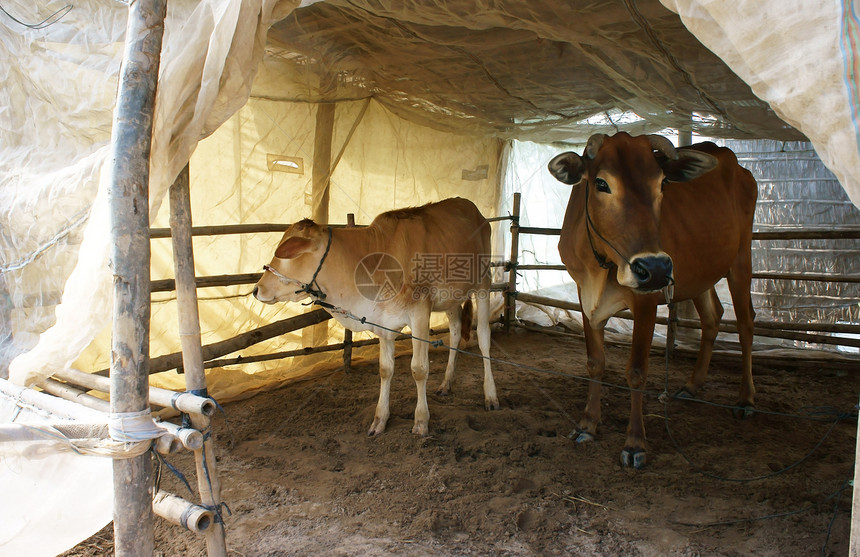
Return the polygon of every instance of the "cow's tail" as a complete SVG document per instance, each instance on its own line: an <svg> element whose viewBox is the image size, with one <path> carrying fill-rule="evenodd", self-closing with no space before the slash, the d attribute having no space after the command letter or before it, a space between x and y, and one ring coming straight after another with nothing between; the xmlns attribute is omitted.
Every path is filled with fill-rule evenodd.
<svg viewBox="0 0 860 557"><path fill-rule="evenodd" d="M471 333L473 317L473 305L470 296L464 303L461 312L461 343L465 344L471 339Z"/></svg>

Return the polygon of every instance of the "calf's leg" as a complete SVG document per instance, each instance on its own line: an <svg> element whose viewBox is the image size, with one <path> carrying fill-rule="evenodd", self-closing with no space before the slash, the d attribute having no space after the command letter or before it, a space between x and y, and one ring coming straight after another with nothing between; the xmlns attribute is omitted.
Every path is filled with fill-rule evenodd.
<svg viewBox="0 0 860 557"><path fill-rule="evenodd" d="M429 411L426 393L426 386L429 373L429 346L426 341L429 337L429 327L430 311L428 306L422 311L413 311L411 316L412 342L413 351L411 367L412 375L416 385L417 395L417 401L414 418L414 425L412 431L415 435L426 436L429 430Z"/></svg>
<svg viewBox="0 0 860 557"><path fill-rule="evenodd" d="M490 354L491 335L489 321L490 314L489 301L489 291L479 292L476 297L477 307L477 332L480 351L483 357L484 377L483 385L484 389L485 407L488 410L495 410L500 408L499 403L491 367Z"/></svg>
<svg viewBox="0 0 860 557"><path fill-rule="evenodd" d="M458 348L462 336L461 307L458 305L451 308L446 311L449 325L449 346L450 346L447 366L443 380L436 392L439 395L446 396L451 393L457 357L458 353L456 349Z"/></svg>
<svg viewBox="0 0 860 557"><path fill-rule="evenodd" d="M391 381L394 373L395 359L394 361L395 344L393 338L389 338L379 337L380 392L375 414L374 420L368 432L369 437L381 434L385 429L390 414L389 403Z"/></svg>

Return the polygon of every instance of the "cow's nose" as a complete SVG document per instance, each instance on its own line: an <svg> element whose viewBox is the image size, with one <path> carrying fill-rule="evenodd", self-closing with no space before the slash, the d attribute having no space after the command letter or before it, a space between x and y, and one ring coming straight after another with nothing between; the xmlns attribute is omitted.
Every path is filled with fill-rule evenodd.
<svg viewBox="0 0 860 557"><path fill-rule="evenodd" d="M663 289L670 283L673 269L672 261L669 255L652 255L636 258L631 263L631 269L636 277L638 284L637 289L644 291L657 291Z"/></svg>

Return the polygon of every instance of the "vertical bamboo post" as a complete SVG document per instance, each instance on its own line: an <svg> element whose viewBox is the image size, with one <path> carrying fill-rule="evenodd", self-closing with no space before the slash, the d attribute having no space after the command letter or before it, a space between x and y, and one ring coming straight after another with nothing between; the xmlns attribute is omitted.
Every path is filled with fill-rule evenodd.
<svg viewBox="0 0 860 557"><path fill-rule="evenodd" d="M849 557L860 557L860 466L855 464L852 493L853 494L851 518L851 524L849 538ZM857 431L857 435L855 443L855 463L860 462L860 421L858 421Z"/></svg>
<svg viewBox="0 0 860 557"><path fill-rule="evenodd" d="M332 143L336 103L321 103L316 106L316 116L314 138L314 150L312 172L312 219L318 224L329 224L330 179L332 172L331 167ZM327 343L329 326L327 322L303 329L303 346L308 347L314 347Z"/></svg>
<svg viewBox="0 0 860 557"><path fill-rule="evenodd" d="M170 188L170 224L174 258L179 327L183 366L186 382L186 390L200 396L207 396L206 376L204 371L191 231L190 181L188 164L186 165ZM227 557L223 520L220 513L220 482L217 475L214 448L214 441L209 417L192 412L190 419L193 428L203 433L204 442L201 449L194 451L197 471L198 487L202 504L215 513L214 523L206 532L205 537L209 557Z"/></svg>
<svg viewBox="0 0 860 557"><path fill-rule="evenodd" d="M676 342L678 315L678 303L669 303L668 314L665 355L668 360L672 359L674 355L674 350ZM692 132L688 131L678 130L678 147L692 145Z"/></svg>
<svg viewBox="0 0 860 557"><path fill-rule="evenodd" d="M351 370L351 360L353 345L353 334L351 330L345 328L344 333L344 337L343 344L344 342L343 357L344 371L348 374ZM347 215L347 227L351 228L355 226L355 216L352 212Z"/></svg>
<svg viewBox="0 0 860 557"><path fill-rule="evenodd" d="M112 322L110 408L113 416L148 411L149 318L150 314L149 164L155 99L166 8L164 0L140 0L129 5L124 53L112 130L109 192L110 230L113 241L110 260L114 279L114 313ZM114 543L116 557L150 556L154 553L153 483L151 458L149 452L134 458L113 460L114 503Z"/></svg>
<svg viewBox="0 0 860 557"><path fill-rule="evenodd" d="M517 268L518 264L519 222L520 213L521 193L517 192L513 194L513 205L511 219L511 252L508 269L509 273L508 286L505 294L506 304L504 319L505 327L506 331L509 331L512 323L516 318Z"/></svg>
<svg viewBox="0 0 860 557"><path fill-rule="evenodd" d="M12 304L6 285L5 274L0 274L0 379L8 379L9 373L8 367L13 355L13 331L11 318Z"/></svg>

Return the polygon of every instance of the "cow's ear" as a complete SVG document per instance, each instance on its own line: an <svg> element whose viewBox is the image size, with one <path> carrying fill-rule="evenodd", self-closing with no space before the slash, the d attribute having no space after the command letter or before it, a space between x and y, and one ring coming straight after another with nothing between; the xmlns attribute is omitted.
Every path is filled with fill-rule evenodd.
<svg viewBox="0 0 860 557"><path fill-rule="evenodd" d="M291 259L312 250L312 241L307 238L293 236L285 240L279 245L274 254L276 258L283 259Z"/></svg>
<svg viewBox="0 0 860 557"><path fill-rule="evenodd" d="M548 170L556 179L565 184L574 185L581 181L585 169L585 165L581 157L575 153L571 152L567 152L556 156L548 163Z"/></svg>
<svg viewBox="0 0 860 557"><path fill-rule="evenodd" d="M692 149L678 149L678 159L664 159L660 161L661 166L665 176L669 181L682 182L690 181L703 175L715 168L719 161L713 156L703 152Z"/></svg>

